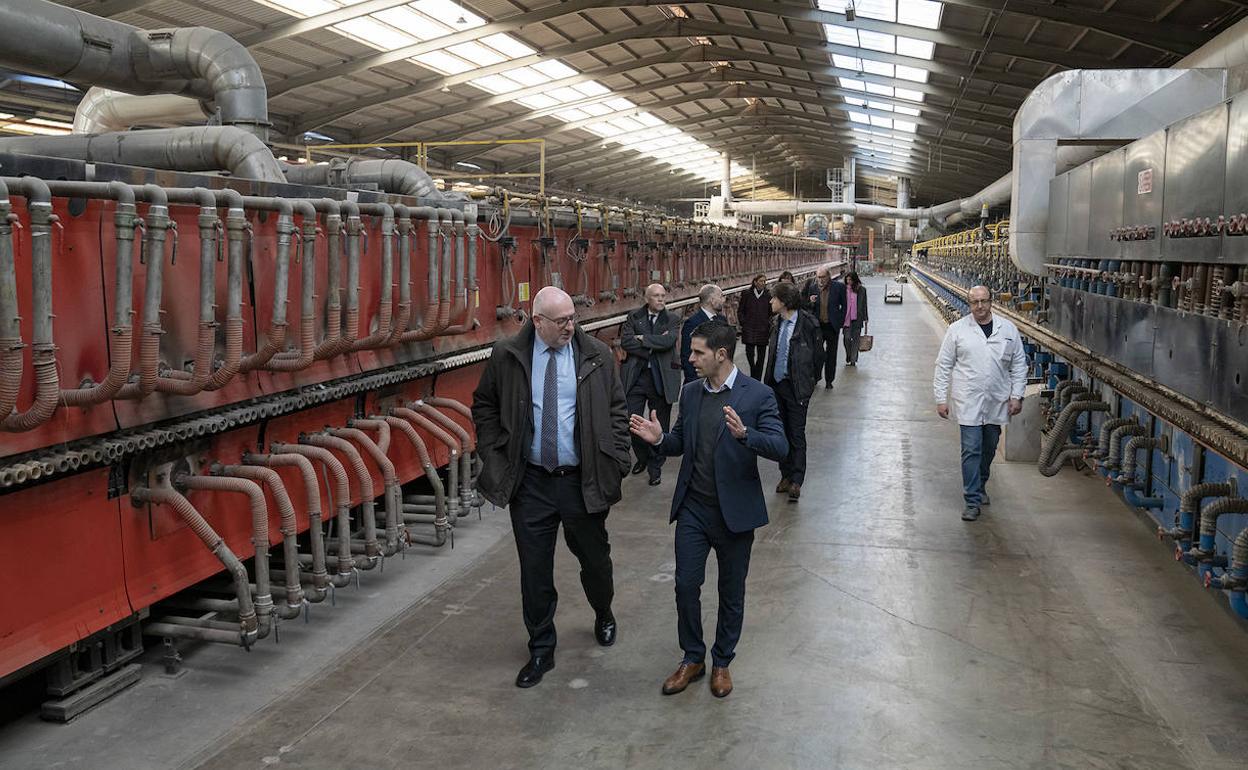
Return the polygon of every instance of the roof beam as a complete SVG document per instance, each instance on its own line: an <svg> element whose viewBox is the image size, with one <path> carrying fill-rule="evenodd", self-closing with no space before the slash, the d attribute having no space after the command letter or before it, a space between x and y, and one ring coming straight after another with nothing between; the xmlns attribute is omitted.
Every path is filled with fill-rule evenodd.
<svg viewBox="0 0 1248 770"><path fill-rule="evenodd" d="M125 13L141 10L156 3L160 0L104 0L100 2L80 7L75 9L103 17L111 17Z"/></svg>

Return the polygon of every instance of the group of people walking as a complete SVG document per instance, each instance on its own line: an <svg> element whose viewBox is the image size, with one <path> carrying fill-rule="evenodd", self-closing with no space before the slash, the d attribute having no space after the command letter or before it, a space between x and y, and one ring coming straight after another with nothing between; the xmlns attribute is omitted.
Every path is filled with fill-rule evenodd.
<svg viewBox="0 0 1248 770"><path fill-rule="evenodd" d="M623 476L646 472L651 486L661 485L665 457L682 457L669 514L675 524L677 631L684 655L676 671L661 685L663 694L675 694L706 674L700 600L707 558L715 550L719 566L719 608L710 679L712 694L722 698L733 690L729 669L742 628L745 588L754 531L769 520L756 462L759 456L780 463L783 479L777 490L797 502L804 479L806 410L822 373L830 389L836 370L837 336L845 330L847 364L857 362L849 347L867 321L866 292L852 272L843 284L824 266L815 280L800 290L789 278L768 289L765 276L759 274L736 304L740 330L727 322L724 291L711 283L700 289L697 308L682 319L667 308L665 286L655 283L645 289L644 304L628 315L620 330L621 359L618 374L611 348L577 326L572 298L558 287L544 287L535 296L531 320L514 336L497 342L474 395L472 410L482 467L476 486L487 500L509 509L520 563L523 616L529 639L529 659L516 677L517 687L534 687L553 666L556 645L554 559L558 530L562 524L569 549L579 561L582 587L595 614L593 633L600 646L611 646L617 639L612 565L606 520L610 507L620 499ZM745 347L751 375L740 372L734 362L738 332ZM670 413L679 404L674 426Z"/></svg>

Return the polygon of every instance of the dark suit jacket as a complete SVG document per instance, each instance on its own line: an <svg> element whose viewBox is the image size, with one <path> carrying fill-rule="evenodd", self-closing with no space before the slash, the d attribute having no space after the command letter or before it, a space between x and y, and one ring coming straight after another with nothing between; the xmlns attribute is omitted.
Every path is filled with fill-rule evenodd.
<svg viewBox="0 0 1248 770"><path fill-rule="evenodd" d="M689 383L698 378L695 369L689 361L692 334L697 327L708 320L705 313L699 305L686 319L682 327L681 342L681 365L684 372L685 382ZM721 313L715 315L713 320L719 320L727 323L727 317Z"/></svg>
<svg viewBox="0 0 1248 770"><path fill-rule="evenodd" d="M628 314L620 330L621 347L629 354L621 369L621 378L626 395L640 376L652 376L649 370L652 360L656 362L662 383L660 391L667 403L675 403L679 397L681 369L675 365L679 317L665 309L658 314L653 331L649 328L648 307L644 306ZM641 340L635 339L639 335L643 336Z"/></svg>
<svg viewBox="0 0 1248 770"><path fill-rule="evenodd" d="M715 451L715 476L721 511L728 529L739 534L768 524L768 514L757 466L757 455L778 462L787 455L789 449L774 394L770 388L739 371L727 402L740 417L747 430L745 441L735 440L721 421ZM705 387L701 379L686 383L681 392L678 420L656 448L659 453L668 456L683 455L670 514L670 521L674 521L685 500L692 474L692 464L697 442L698 416Z"/></svg>
<svg viewBox="0 0 1248 770"><path fill-rule="evenodd" d="M844 325L847 306L847 297L846 286L842 281L832 280L824 292L828 293L829 325L839 329ZM816 279L811 279L803 291L801 307L809 312L818 323L823 324L819 319L819 303L810 303L810 296L821 293Z"/></svg>
<svg viewBox="0 0 1248 770"><path fill-rule="evenodd" d="M815 317L800 308L796 313L796 323L789 341L788 367L787 378L792 381L795 393L799 401L806 403L812 396L824 364L819 325ZM772 320L763 381L769 386L775 386L774 370L778 349L779 326L782 316L777 315Z"/></svg>

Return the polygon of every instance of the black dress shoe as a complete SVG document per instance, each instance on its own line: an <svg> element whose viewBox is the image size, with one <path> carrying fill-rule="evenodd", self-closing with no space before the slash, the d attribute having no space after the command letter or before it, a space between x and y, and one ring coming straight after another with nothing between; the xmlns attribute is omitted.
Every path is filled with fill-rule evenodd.
<svg viewBox="0 0 1248 770"><path fill-rule="evenodd" d="M643 460L639 460L631 467L631 474L636 475L641 473L646 470L647 466L647 462Z"/></svg>
<svg viewBox="0 0 1248 770"><path fill-rule="evenodd" d="M595 637L600 646L609 647L615 643L617 634L617 626L613 615L607 614L596 619L594 630Z"/></svg>
<svg viewBox="0 0 1248 770"><path fill-rule="evenodd" d="M648 480L648 484L651 486L657 486L661 484L661 476L657 475L651 475Z"/></svg>
<svg viewBox="0 0 1248 770"><path fill-rule="evenodd" d="M825 383L825 389L830 390L834 388L833 382L830 381Z"/></svg>
<svg viewBox="0 0 1248 770"><path fill-rule="evenodd" d="M540 683L544 674L555 667L555 661L553 653L532 656L526 665L522 668L517 676L515 684L520 688L527 688L532 687Z"/></svg>

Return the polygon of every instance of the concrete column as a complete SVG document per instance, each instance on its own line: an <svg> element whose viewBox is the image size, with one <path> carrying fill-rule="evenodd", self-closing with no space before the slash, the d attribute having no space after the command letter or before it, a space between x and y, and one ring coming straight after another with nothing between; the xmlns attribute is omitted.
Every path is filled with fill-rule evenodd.
<svg viewBox="0 0 1248 770"><path fill-rule="evenodd" d="M910 179L907 177L899 177L897 189L897 208L908 208L910 205ZM899 242L909 240L908 236L909 225L908 221L899 219L895 223L895 229L894 240Z"/></svg>

